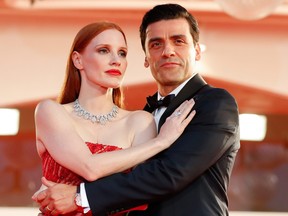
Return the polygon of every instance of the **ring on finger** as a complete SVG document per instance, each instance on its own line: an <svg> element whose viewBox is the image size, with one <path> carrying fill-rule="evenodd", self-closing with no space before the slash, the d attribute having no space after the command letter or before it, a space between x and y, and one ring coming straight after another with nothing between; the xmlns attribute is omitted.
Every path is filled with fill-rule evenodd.
<svg viewBox="0 0 288 216"><path fill-rule="evenodd" d="M51 212L54 211L48 207L50 206L46 206L46 209Z"/></svg>
<svg viewBox="0 0 288 216"><path fill-rule="evenodd" d="M177 117L181 115L181 111L179 110L177 110L175 114L176 118Z"/></svg>

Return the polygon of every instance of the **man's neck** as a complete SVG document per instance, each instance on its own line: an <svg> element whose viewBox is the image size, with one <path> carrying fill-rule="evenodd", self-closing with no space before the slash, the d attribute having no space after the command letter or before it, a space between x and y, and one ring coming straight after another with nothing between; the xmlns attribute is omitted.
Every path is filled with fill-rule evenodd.
<svg viewBox="0 0 288 216"><path fill-rule="evenodd" d="M177 84L179 85L171 86L160 86L159 84L158 89L158 95L159 93L161 97L163 97L167 96L167 95L172 93L176 95L177 95L180 90L186 85L186 83L196 75L196 73L194 74L190 77L181 83Z"/></svg>

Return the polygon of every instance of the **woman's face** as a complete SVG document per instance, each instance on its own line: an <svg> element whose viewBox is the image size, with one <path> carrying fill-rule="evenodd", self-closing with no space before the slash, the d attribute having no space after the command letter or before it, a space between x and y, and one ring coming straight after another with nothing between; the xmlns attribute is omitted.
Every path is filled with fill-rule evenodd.
<svg viewBox="0 0 288 216"><path fill-rule="evenodd" d="M89 85L98 85L105 88L115 88L119 87L123 79L127 66L127 45L122 33L115 29L107 29L102 32L93 38L84 50L84 51L80 53L76 52L77 57L74 61L75 66L80 70L81 74L82 81L86 82ZM78 67L75 65L79 64Z"/></svg>

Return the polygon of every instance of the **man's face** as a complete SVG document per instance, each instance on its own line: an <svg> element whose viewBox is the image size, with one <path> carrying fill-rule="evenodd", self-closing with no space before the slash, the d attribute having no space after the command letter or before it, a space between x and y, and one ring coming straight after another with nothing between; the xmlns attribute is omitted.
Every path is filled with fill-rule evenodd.
<svg viewBox="0 0 288 216"><path fill-rule="evenodd" d="M158 84L160 93L165 95L174 89L191 76L194 72L195 62L200 59L200 48L198 43L194 46L192 35L190 34L188 22L182 18L179 19L163 20L148 25L146 32L147 38L146 36L145 46L146 52L145 67L149 65L153 76ZM164 92L160 92L162 88Z"/></svg>

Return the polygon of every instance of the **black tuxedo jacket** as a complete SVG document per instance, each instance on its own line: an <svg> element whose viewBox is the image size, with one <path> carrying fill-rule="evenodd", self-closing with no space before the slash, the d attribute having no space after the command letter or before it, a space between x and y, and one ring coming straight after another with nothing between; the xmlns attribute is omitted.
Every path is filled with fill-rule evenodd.
<svg viewBox="0 0 288 216"><path fill-rule="evenodd" d="M196 75L188 82L175 98L166 110L160 119L159 126L161 127L165 120L182 102L193 97L196 102L194 107L196 114L194 118L190 123L182 134L171 147L155 156L146 162L137 166L133 171L127 174L120 173L89 183L85 184L86 191L88 199L93 215L98 216L107 215L146 203L150 204L147 211L135 211L128 214L130 216L201 216L228 215L228 206L227 189L236 154L240 146L239 139L239 131L238 110L237 105L234 99L227 91L207 85L200 75ZM149 111L149 106L145 108Z"/></svg>

